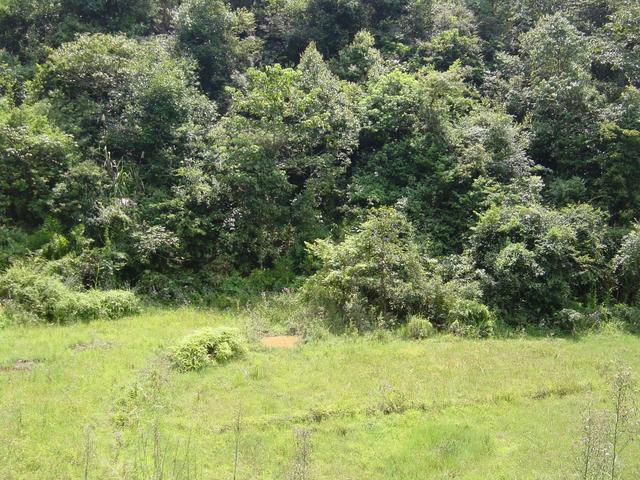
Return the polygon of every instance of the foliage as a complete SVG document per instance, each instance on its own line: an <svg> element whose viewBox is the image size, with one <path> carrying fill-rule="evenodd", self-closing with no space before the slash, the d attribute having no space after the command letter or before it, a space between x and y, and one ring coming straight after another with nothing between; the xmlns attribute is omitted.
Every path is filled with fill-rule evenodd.
<svg viewBox="0 0 640 480"><path fill-rule="evenodd" d="M199 370L212 363L223 363L233 358L244 354L246 348L237 330L221 327L219 328L210 328L199 330L188 336L171 349L169 356L172 366L179 371L184 372Z"/></svg>
<svg viewBox="0 0 640 480"><path fill-rule="evenodd" d="M223 86L228 83L231 75L244 70L255 63L260 52L261 42L255 35L255 23L253 14L246 9L231 10L226 2L219 0L187 0L181 3L176 15L176 35L180 45L198 61L201 82L205 89L214 94L219 94Z"/></svg>
<svg viewBox="0 0 640 480"><path fill-rule="evenodd" d="M333 76L315 48L311 45L303 55L297 68L283 68L279 66L247 70L244 87L231 90L230 110L210 132L212 162L208 157L194 160L182 171L183 181L179 187L179 199L171 204L172 214L168 219L170 227L181 234L185 242L191 245L199 262L216 260L232 266L269 268L282 257L296 254L298 262L304 255L303 242L325 235L338 216L336 195L349 163L349 155L356 144L360 123L356 102L358 90Z"/></svg>
<svg viewBox="0 0 640 480"><path fill-rule="evenodd" d="M463 336L488 337L493 335L496 321L495 314L486 306L474 300L459 299L453 305L448 314L448 323L447 328L450 332Z"/></svg>
<svg viewBox="0 0 640 480"><path fill-rule="evenodd" d="M45 105L26 106L19 108L15 107L7 100L0 99L0 155L3 173L0 183L0 215L19 224L30 226L39 225L48 215L51 190L65 175L78 155L72 137L48 124Z"/></svg>
<svg viewBox="0 0 640 480"><path fill-rule="evenodd" d="M343 325L352 325L361 330L377 325L383 326L405 321L408 315L426 310L435 300L437 289L424 266L414 238L413 228L402 213L390 208L384 207L373 211L355 232L347 235L342 242L336 244L328 240L320 240L308 245L309 250L320 262L320 269L306 281L305 288L308 299L318 303L337 315Z"/></svg>
<svg viewBox="0 0 640 480"><path fill-rule="evenodd" d="M620 247L612 261L612 266L614 274L616 278L618 299L624 302L632 304L636 304L639 300L638 296L640 281L640 225L635 224L633 228L622 240Z"/></svg>
<svg viewBox="0 0 640 480"><path fill-rule="evenodd" d="M47 63L40 68L34 81L35 94L50 99L54 118L76 136L84 151L103 166L113 192L122 195L135 185L136 175L142 181L152 178L157 182L166 182L172 166L178 167L175 150L185 143L181 136L187 134L189 124L210 121L214 107L195 89L192 63L173 56L170 42L161 38L144 41L136 41L121 35L117 36L95 34L84 35L52 52Z"/></svg>
<svg viewBox="0 0 640 480"><path fill-rule="evenodd" d="M453 69L444 73L432 72L409 74L397 70L380 77L369 86L369 94L365 100L369 120L361 135L358 157L354 163L354 178L350 188L350 199L353 206L392 204L398 201L404 202L411 221L432 240L438 249L447 253L459 251L463 239L475 219L467 213L482 210L485 198L484 189L487 184L503 185L529 174L530 161L525 151L526 139L509 116L482 108L474 98L474 90L464 83L460 70Z"/></svg>
<svg viewBox="0 0 640 480"><path fill-rule="evenodd" d="M238 306L265 291L279 291L320 270L304 245L323 238L349 238L371 208L398 207L415 228L412 241L425 271L414 290L429 286L423 293L397 293L407 305L349 283L332 287L344 298L317 310L362 324L388 323L421 313L438 329L448 329L451 312L477 301L507 324L566 325L589 324L570 313L637 303L630 231L640 217L638 153L640 146L640 27L637 0L56 0L0 0L0 268L31 258L48 263L46 270L78 288L131 288L157 301ZM471 329L474 319L458 320Z"/></svg>
<svg viewBox="0 0 640 480"><path fill-rule="evenodd" d="M9 51L28 61L43 61L48 47L57 47L63 42L72 40L76 34L100 31L107 33L126 32L133 34L140 34L156 32L160 33L168 30L171 12L176 0L122 0L115 2L108 0L63 0L56 2L45 0L4 0L0 6L0 44Z"/></svg>
<svg viewBox="0 0 640 480"><path fill-rule="evenodd" d="M475 260L477 267L486 271L489 276L485 286L488 301L504 313L503 318L509 322L543 322L547 316L573 302L587 302L599 295L604 295L603 288L606 278L605 261L604 217L600 212L587 205L570 206L558 211L537 204L530 205L494 206L481 215L470 240L470 254Z"/></svg>
<svg viewBox="0 0 640 480"><path fill-rule="evenodd" d="M370 78L374 78L384 72L385 68L385 61L379 50L375 49L375 40L371 33L365 30L363 30L355 34L353 41L347 46L340 50L338 58L334 62L333 69L340 77L350 81L361 82Z"/></svg>
<svg viewBox="0 0 640 480"><path fill-rule="evenodd" d="M0 276L0 300L4 306L5 314L19 321L66 323L77 321L87 321L100 318L114 319L137 313L141 307L139 301L132 292L121 290L101 291L97 290L81 291L75 290L66 285L57 277L32 266L18 264L11 267Z"/></svg>
<svg viewBox="0 0 640 480"><path fill-rule="evenodd" d="M413 339L417 340L421 340L433 336L435 332L433 325L425 318L419 315L411 315L408 320L405 329L407 337Z"/></svg>

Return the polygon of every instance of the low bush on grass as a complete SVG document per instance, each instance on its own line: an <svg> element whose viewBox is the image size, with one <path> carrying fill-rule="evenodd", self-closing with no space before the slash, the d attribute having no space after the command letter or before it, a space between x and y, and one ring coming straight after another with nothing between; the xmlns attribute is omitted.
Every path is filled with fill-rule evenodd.
<svg viewBox="0 0 640 480"><path fill-rule="evenodd" d="M478 301L461 299L455 302L448 314L448 330L452 333L463 336L482 337L493 336L496 322L495 314L486 306Z"/></svg>
<svg viewBox="0 0 640 480"><path fill-rule="evenodd" d="M64 319L71 319L85 321L99 318L114 319L138 312L139 308L138 301L133 293L129 291L117 290L104 291L96 290L91 290L86 292L74 292L70 295L65 295L57 304L54 311L57 318Z"/></svg>
<svg viewBox="0 0 640 480"><path fill-rule="evenodd" d="M623 322L627 329L634 333L640 333L640 307L636 306L630 306L622 304L617 304L610 308L611 317L615 320Z"/></svg>
<svg viewBox="0 0 640 480"><path fill-rule="evenodd" d="M412 339L419 340L427 338L433 336L435 333L435 329L429 320L421 316L417 315L412 315L409 319L406 326L405 333L406 337Z"/></svg>
<svg viewBox="0 0 640 480"><path fill-rule="evenodd" d="M101 318L113 319L138 312L140 308L140 301L132 292L121 290L102 291L98 290L83 291L74 289L65 284L59 277L47 273L36 267L18 264L13 266L0 276L0 300L4 305L5 315L16 323L36 323L43 322L64 323L76 321L86 321Z"/></svg>
<svg viewBox="0 0 640 480"><path fill-rule="evenodd" d="M208 328L200 330L186 337L170 351L169 358L173 367L178 371L185 372L199 370L213 363L223 363L235 357L243 355L247 349L238 331L234 329L221 327L222 328Z"/></svg>

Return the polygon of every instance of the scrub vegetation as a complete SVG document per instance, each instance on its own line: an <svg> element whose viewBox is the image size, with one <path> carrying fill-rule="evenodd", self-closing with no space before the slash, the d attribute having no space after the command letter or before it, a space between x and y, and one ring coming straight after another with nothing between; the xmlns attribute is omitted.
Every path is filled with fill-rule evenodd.
<svg viewBox="0 0 640 480"><path fill-rule="evenodd" d="M571 478L609 480L638 477L637 387L640 313L640 2L629 0L0 0L0 479L403 478Z"/></svg>

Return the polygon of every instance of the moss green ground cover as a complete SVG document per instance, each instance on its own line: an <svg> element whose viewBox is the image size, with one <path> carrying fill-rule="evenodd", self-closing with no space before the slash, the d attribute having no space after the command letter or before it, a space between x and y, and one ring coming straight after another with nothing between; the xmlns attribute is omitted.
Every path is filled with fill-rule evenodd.
<svg viewBox="0 0 640 480"><path fill-rule="evenodd" d="M0 479L233 478L236 438L238 442L237 479L284 479L289 474L295 454L294 431L308 428L311 448L309 478L336 479L570 479L583 412L592 404L600 405L606 395L606 379L618 359L640 373L640 338L616 333L590 335L579 339L523 338L492 340L463 340L445 336L414 342L397 338L334 337L302 344L292 350L267 350L253 343L246 357L193 373L179 373L168 368L165 358L168 348L199 327L224 325L247 328L243 314L188 310L153 311L119 321L104 321L66 326L10 327L0 331ZM628 471L639 474L640 452L634 446L623 453Z"/></svg>

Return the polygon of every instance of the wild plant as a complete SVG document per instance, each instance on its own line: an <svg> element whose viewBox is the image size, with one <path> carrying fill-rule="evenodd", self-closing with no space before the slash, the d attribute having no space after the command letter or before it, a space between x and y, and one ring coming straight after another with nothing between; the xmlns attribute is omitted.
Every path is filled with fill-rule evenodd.
<svg viewBox="0 0 640 480"><path fill-rule="evenodd" d="M626 366L618 366L611 380L609 404L606 409L596 410L590 407L584 416L582 432L576 464L576 477L581 480L619 480L625 477L625 465L622 459L622 454L632 442L637 441L640 424L636 404L636 384L630 368Z"/></svg>
<svg viewBox="0 0 640 480"><path fill-rule="evenodd" d="M311 477L311 455L312 451L311 436L311 430L306 428L299 428L294 431L294 436L295 450L287 480L309 480Z"/></svg>

